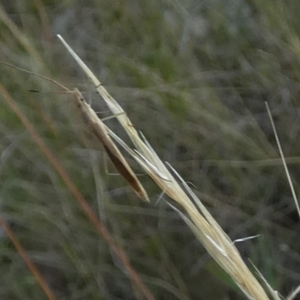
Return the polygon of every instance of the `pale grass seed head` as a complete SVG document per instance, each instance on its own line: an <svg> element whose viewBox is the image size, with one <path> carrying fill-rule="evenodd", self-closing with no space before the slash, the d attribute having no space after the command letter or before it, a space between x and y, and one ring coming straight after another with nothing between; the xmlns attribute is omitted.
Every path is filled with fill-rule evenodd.
<svg viewBox="0 0 300 300"><path fill-rule="evenodd" d="M141 138L122 108L112 97L82 60L77 55L64 40L60 35L59 38L95 86L97 90L129 136L137 150L133 150L114 133L108 129L109 133L140 165L149 176L154 180L164 193L182 207L182 211L174 207L188 224L199 240L214 259L230 276L236 283L248 299L258 299L260 300L269 299L266 293L259 283L247 267L234 244L214 219L198 198L175 170L170 167L178 179L182 183L180 185L146 140ZM273 290L273 296L277 293Z"/></svg>

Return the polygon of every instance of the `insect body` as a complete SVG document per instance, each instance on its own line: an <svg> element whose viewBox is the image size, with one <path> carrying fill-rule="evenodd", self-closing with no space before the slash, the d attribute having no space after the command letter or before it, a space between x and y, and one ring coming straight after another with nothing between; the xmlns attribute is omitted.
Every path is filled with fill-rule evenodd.
<svg viewBox="0 0 300 300"><path fill-rule="evenodd" d="M74 91L76 99L76 105L80 112L82 118L84 122L93 133L98 140L102 145L114 165L120 173L130 185L135 192L141 199L145 201L149 201L147 194L143 187L119 150L108 134L108 131L104 123L100 120L95 112L85 100L79 90L75 87Z"/></svg>

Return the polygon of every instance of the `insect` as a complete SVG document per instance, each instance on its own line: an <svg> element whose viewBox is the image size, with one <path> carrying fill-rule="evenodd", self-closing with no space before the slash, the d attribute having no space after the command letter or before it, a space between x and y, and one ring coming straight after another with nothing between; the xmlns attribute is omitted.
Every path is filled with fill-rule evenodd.
<svg viewBox="0 0 300 300"><path fill-rule="evenodd" d="M141 199L145 201L149 201L147 194L140 182L115 144L110 137L107 129L105 125L90 106L85 100L83 96L76 87L74 90L75 102L76 106L80 112L83 121L88 128L102 145L107 154L116 168L129 184L135 192Z"/></svg>
<svg viewBox="0 0 300 300"><path fill-rule="evenodd" d="M0 62L2 64L19 70L41 78L49 81L57 85L62 88L68 93L75 96L74 101L83 121L88 128L93 134L101 144L109 157L116 168L132 188L139 198L145 201L149 202L148 196L145 190L133 171L109 135L108 130L106 126L97 115L91 107L85 100L83 96L77 88L72 91L67 88L58 82L30 71L20 68L4 62Z"/></svg>

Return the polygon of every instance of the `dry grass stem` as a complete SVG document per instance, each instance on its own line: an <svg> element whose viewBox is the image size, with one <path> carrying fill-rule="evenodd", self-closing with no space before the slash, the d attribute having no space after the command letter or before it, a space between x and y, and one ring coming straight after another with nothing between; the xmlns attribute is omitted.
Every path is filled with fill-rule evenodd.
<svg viewBox="0 0 300 300"><path fill-rule="evenodd" d="M58 36L68 50L92 82L109 107L113 114L117 115L117 118L131 139L137 150L132 150L111 131L108 132L114 138L131 154L147 173L167 195L181 206L188 217L184 213L180 212L181 215L207 250L220 266L228 273L248 299L255 299L264 300L269 298L264 290L243 261L237 249L234 244L214 219L202 203L175 170L171 168L176 177L180 180L181 185L177 181L165 165L159 158L151 146L145 139L141 139L138 133L135 129L123 110L120 106L105 89L100 82L85 64L70 47L61 36ZM180 186L183 184L184 189Z"/></svg>
<svg viewBox="0 0 300 300"><path fill-rule="evenodd" d="M298 286L287 298L286 300L294 300L296 297L297 296L300 294L300 286Z"/></svg>
<svg viewBox="0 0 300 300"><path fill-rule="evenodd" d="M292 194L297 210L299 216L300 218L300 211L299 204L295 191L290 175L285 158L283 152L281 145L276 129L272 116L270 111L269 106L267 102L265 102L267 110L271 123L272 127L275 137L278 148L285 171L290 187Z"/></svg>
<svg viewBox="0 0 300 300"><path fill-rule="evenodd" d="M28 51L34 59L39 65L39 66L43 66L43 61L37 50L34 48L32 44L28 38L16 25L11 19L5 11L4 7L0 4L0 19L5 25L20 44L21 45Z"/></svg>
<svg viewBox="0 0 300 300"><path fill-rule="evenodd" d="M282 299L279 295L278 291L274 290L273 289L265 278L257 268L256 266L252 264L254 268L260 277L261 279L264 283L267 289L270 293L274 300L282 300Z"/></svg>
<svg viewBox="0 0 300 300"><path fill-rule="evenodd" d="M0 224L4 229L6 233L9 238L28 267L47 296L49 300L55 300L57 299L45 280L36 266L32 261L26 252L26 251L19 241L12 229L9 226L5 220L0 215Z"/></svg>

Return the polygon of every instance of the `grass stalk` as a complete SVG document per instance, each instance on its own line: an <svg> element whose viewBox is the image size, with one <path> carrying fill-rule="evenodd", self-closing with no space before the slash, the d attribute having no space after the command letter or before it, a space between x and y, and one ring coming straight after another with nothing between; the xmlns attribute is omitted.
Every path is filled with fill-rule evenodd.
<svg viewBox="0 0 300 300"><path fill-rule="evenodd" d="M112 96L111 96L92 72L60 35L58 37L94 85L97 90L104 100L109 108L116 117L134 144L136 150L131 149L111 131L108 132L131 154L144 170L169 197L182 207L181 215L191 228L199 240L214 259L230 276L248 299L264 300L269 299L265 291L245 264L233 242L222 229L202 203L174 169L171 170L175 174L175 178L164 163L160 160L158 156L145 138L141 138L139 134L122 108Z"/></svg>
<svg viewBox="0 0 300 300"><path fill-rule="evenodd" d="M49 300L54 300L58 299L56 297L49 286L36 266L32 261L28 255L25 249L19 241L17 237L13 231L2 216L0 216L0 224L4 229L7 235L13 244L33 275L47 296Z"/></svg>

